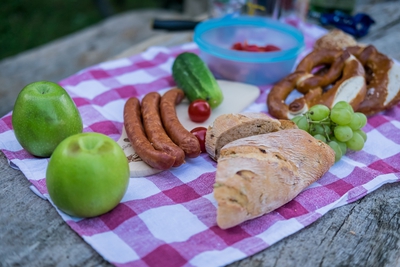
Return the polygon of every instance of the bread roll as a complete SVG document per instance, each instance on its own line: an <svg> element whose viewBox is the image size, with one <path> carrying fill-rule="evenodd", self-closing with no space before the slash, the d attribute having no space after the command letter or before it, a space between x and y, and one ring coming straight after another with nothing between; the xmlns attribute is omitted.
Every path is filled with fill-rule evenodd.
<svg viewBox="0 0 400 267"><path fill-rule="evenodd" d="M220 150L224 145L230 142L244 137L272 132L280 130L281 122L278 120L274 119L263 113L242 113L240 114L224 114L216 118L212 125L208 127L206 135L205 147L207 152L212 159L216 161L218 159Z"/></svg>
<svg viewBox="0 0 400 267"><path fill-rule="evenodd" d="M218 204L217 213L217 223L220 228L225 229L235 226L247 220L255 218L274 210L295 198L301 191L324 175L335 162L335 153L328 145L316 139L306 132L299 129L289 129L287 130L242 138L225 145L221 150L216 173L216 182L214 186L214 196Z"/></svg>
<svg viewBox="0 0 400 267"><path fill-rule="evenodd" d="M357 45L357 42L355 38L349 34L346 33L341 30L337 29L333 29L328 33L317 40L314 45L314 49L338 49L340 50L345 48L348 47Z"/></svg>

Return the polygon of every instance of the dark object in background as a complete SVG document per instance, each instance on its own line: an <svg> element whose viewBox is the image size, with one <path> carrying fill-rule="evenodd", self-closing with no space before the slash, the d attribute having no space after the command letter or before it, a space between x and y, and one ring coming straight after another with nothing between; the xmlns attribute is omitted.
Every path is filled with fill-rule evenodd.
<svg viewBox="0 0 400 267"><path fill-rule="evenodd" d="M376 22L368 15L363 13L359 13L353 16L352 16L340 11L336 11L332 13L321 14L319 20L322 25L331 25L347 33L352 35L357 38L365 36L368 32L371 25Z"/></svg>
<svg viewBox="0 0 400 267"><path fill-rule="evenodd" d="M309 11L313 13L326 14L330 13L334 13L336 11L340 11L350 15L353 14L356 4L357 0L309 0Z"/></svg>
<svg viewBox="0 0 400 267"><path fill-rule="evenodd" d="M109 17L129 8L129 7L131 3L128 3L131 1L123 0L93 0L93 2L96 8L102 17L105 18ZM177 10L178 12L182 12L183 10L183 0L157 0L155 1L150 1L149 4L156 4L153 2L157 2L156 6L160 7L160 8L172 10Z"/></svg>
<svg viewBox="0 0 400 267"><path fill-rule="evenodd" d="M171 20L155 19L153 22L152 28L155 29L159 29L171 31L191 30L193 30L195 27L199 22L200 21L184 20Z"/></svg>
<svg viewBox="0 0 400 267"><path fill-rule="evenodd" d="M111 3L107 0L94 0L94 3L96 7L101 15L101 16L105 18L115 14L115 11Z"/></svg>

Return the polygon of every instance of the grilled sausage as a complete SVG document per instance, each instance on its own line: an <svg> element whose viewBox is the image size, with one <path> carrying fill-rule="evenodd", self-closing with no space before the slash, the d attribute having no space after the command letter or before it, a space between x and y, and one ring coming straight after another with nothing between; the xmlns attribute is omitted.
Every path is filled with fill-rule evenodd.
<svg viewBox="0 0 400 267"><path fill-rule="evenodd" d="M141 110L143 121L143 125L148 139L156 150L162 151L174 157L175 161L172 167L176 167L182 165L185 161L185 155L184 151L173 142L169 137L165 131L161 121L160 112L159 106L161 97L159 93L155 92L151 92L146 95L142 100L141 105Z"/></svg>
<svg viewBox="0 0 400 267"><path fill-rule="evenodd" d="M176 105L180 103L183 99L185 95L183 91L177 88L175 88L166 92L161 98L160 107L160 111L163 125L168 135L172 140L176 144L183 150L188 157L193 158L197 157L201 152L200 146L199 142L195 136L184 128L180 122L176 114Z"/></svg>
<svg viewBox="0 0 400 267"><path fill-rule="evenodd" d="M164 152L156 150L151 144L147 138L143 127L142 122L140 106L140 102L136 97L132 97L125 103L124 110L124 124L127 136L131 143L133 148L139 157L146 163L152 167L158 169L162 170L166 170L172 167L175 162L175 157L171 156Z"/></svg>

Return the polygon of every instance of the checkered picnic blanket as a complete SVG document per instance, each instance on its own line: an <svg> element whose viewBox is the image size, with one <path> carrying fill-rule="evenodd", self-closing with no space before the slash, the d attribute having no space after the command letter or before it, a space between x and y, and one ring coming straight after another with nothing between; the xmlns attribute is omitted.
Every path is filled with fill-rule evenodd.
<svg viewBox="0 0 400 267"><path fill-rule="evenodd" d="M185 165L148 177L130 179L129 187L120 204L109 213L90 219L73 218L59 211L66 223L109 262L117 266L218 266L225 265L252 255L312 223L332 209L357 200L386 183L400 181L400 105L388 111L371 117L365 127L368 139L363 150L358 152L349 152L318 181L310 186L289 203L268 214L227 230L220 229L216 224L216 202L212 194L216 165L205 153L194 159L188 159ZM175 85L171 75L171 67L175 57L183 51L199 52L197 46L191 42L175 48L153 47L138 55L99 64L83 70L60 82L73 98L83 118L85 132L91 131L103 133L118 141L123 125L123 105L130 96L140 97L151 91L165 90ZM22 149L14 136L10 112L0 120L0 148L12 164L20 169L38 192L50 201L46 187L45 176L48 159L35 158ZM302 55L308 53L313 42L325 32L316 26L301 24L297 25L305 34L307 48ZM260 97L245 112L267 112L265 100L271 86L260 86Z"/></svg>

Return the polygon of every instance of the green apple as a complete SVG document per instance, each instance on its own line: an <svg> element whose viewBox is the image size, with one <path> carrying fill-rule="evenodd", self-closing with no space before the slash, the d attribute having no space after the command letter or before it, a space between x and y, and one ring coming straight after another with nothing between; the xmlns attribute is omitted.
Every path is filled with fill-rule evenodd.
<svg viewBox="0 0 400 267"><path fill-rule="evenodd" d="M65 90L59 85L55 83L47 81L38 81L29 84L21 90L14 105L12 117L12 123L15 135L22 147L34 156L43 157L49 157L59 143L67 137L82 132L83 126L80 114L74 102Z"/></svg>
<svg viewBox="0 0 400 267"><path fill-rule="evenodd" d="M111 138L103 134L90 132L73 135L67 138L60 143L54 151L50 158L46 172L46 183L49 195L54 204L61 210L70 215L78 217L92 217L100 215L111 210L120 202L126 191L130 176L128 161L121 147Z"/></svg>

